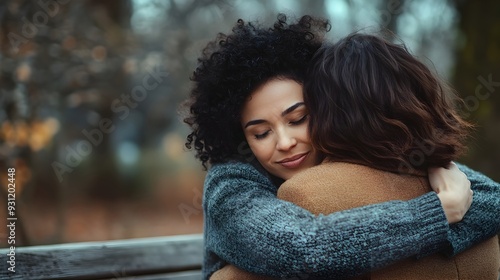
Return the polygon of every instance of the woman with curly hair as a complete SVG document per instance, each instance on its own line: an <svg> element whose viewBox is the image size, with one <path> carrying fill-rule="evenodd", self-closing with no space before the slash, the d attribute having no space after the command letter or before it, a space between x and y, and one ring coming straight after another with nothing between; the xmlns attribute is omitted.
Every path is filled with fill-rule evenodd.
<svg viewBox="0 0 500 280"><path fill-rule="evenodd" d="M459 232L466 233L473 237L465 240L453 235L447 223L460 221L470 204L469 182L457 168L439 169L430 174L433 187L440 190L439 194L430 192L408 201L393 201L317 216L295 204L276 198L279 184L301 170L320 162L309 141L307 133L308 113L300 97L308 63L323 41L323 36L329 27L328 22L306 16L290 26L281 15L273 28L264 28L240 20L230 35L221 35L206 47L192 78L194 85L189 103L190 114L185 120L193 129L185 146L194 148L204 167L211 166L205 181L203 203L205 218L204 232L205 246L203 276L205 280L228 263L253 273L274 277L295 277L303 275L314 278L349 277L361 274L411 256L422 256L450 249L457 252L485 239L484 230L466 225L456 227ZM278 102L281 110L271 109L270 117L253 119L250 109L246 120L241 120L244 109L252 99L258 103L254 109ZM483 186L475 194L487 193L496 186L492 181L468 169L464 169L473 186ZM275 124L278 129L274 131L253 131L267 122ZM282 139L281 143L266 142L262 137L267 133ZM262 101L262 96L276 93L269 102ZM287 144L287 136L292 134L295 139ZM284 99L292 102L285 106Z"/></svg>

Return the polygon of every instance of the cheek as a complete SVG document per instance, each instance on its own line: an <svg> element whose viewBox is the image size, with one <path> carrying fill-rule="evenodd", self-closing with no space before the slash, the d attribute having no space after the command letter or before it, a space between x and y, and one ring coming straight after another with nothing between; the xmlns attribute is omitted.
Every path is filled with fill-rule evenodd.
<svg viewBox="0 0 500 280"><path fill-rule="evenodd" d="M255 156L259 162L267 161L272 155L273 153L273 149L271 143L268 142L270 141L262 140L257 140L253 139L250 141L247 140L249 144L249 146Z"/></svg>
<svg viewBox="0 0 500 280"><path fill-rule="evenodd" d="M298 127L297 136L300 140L305 143L311 144L310 136L308 130L307 125L304 126L299 128Z"/></svg>

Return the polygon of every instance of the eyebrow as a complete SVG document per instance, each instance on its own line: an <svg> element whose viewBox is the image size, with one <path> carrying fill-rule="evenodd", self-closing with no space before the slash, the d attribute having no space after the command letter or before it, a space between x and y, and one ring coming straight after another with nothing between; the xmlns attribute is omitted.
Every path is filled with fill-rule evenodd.
<svg viewBox="0 0 500 280"><path fill-rule="evenodd" d="M292 112L299 107L305 105L305 103L303 102L299 102L295 104L288 108L284 111L282 112L281 116L283 116L283 117L288 114Z"/></svg>
<svg viewBox="0 0 500 280"><path fill-rule="evenodd" d="M305 105L304 102L299 102L291 106L282 112L281 115L283 117L292 112L299 107ZM248 126L260 124L265 122L265 120L259 119L255 120L252 120L246 123L247 124L243 127L245 128L249 127Z"/></svg>

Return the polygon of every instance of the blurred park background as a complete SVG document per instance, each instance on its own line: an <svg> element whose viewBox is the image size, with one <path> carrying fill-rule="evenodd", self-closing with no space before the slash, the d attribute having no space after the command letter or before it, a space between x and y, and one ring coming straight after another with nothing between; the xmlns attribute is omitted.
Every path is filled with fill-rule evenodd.
<svg viewBox="0 0 500 280"><path fill-rule="evenodd" d="M418 56L452 84L466 101L462 109L465 118L478 125L470 144L469 153L460 161L500 182L500 1L446 0L207 0L80 0L8 0L0 2L0 144L0 220L7 221L7 168L15 167L16 199L16 245L30 245L157 236L202 232L201 192L205 173L192 154L183 147L188 130L177 113L179 105L187 96L191 86L189 78L195 67L202 48L220 32L228 32L239 18L271 24L279 11L294 16L310 14L331 19L332 27L328 38L333 41L355 30L374 32L386 29L393 31ZM0 226L0 247L6 247L7 229Z"/></svg>

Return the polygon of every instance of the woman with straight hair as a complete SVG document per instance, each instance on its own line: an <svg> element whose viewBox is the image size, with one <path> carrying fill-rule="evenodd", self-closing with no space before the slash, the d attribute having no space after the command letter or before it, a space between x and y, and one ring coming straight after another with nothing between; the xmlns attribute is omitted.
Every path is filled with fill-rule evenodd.
<svg viewBox="0 0 500 280"><path fill-rule="evenodd" d="M306 78L304 98L310 113L309 127L313 146L326 157L322 164L300 173L284 183L278 191L279 197L293 202L315 214L328 214L338 211L391 200L409 200L431 191L427 170L434 167L446 167L466 151L465 142L472 125L461 118L455 109L455 103L462 101L431 72L429 68L408 52L405 46L392 43L379 36L354 33L333 44L322 47L313 58ZM498 238L495 236L452 257L436 254L418 260L410 258L380 270L373 271L360 277L372 279L483 279L498 280L500 267L500 252ZM492 196L474 200L471 212L482 208L483 219L494 219L500 212L489 207L500 202L500 195ZM476 224L494 234L500 232L500 223L489 228L483 224ZM473 225L478 222L465 215L464 222ZM474 237L460 234L466 240ZM458 235L455 230L451 234Z"/></svg>

